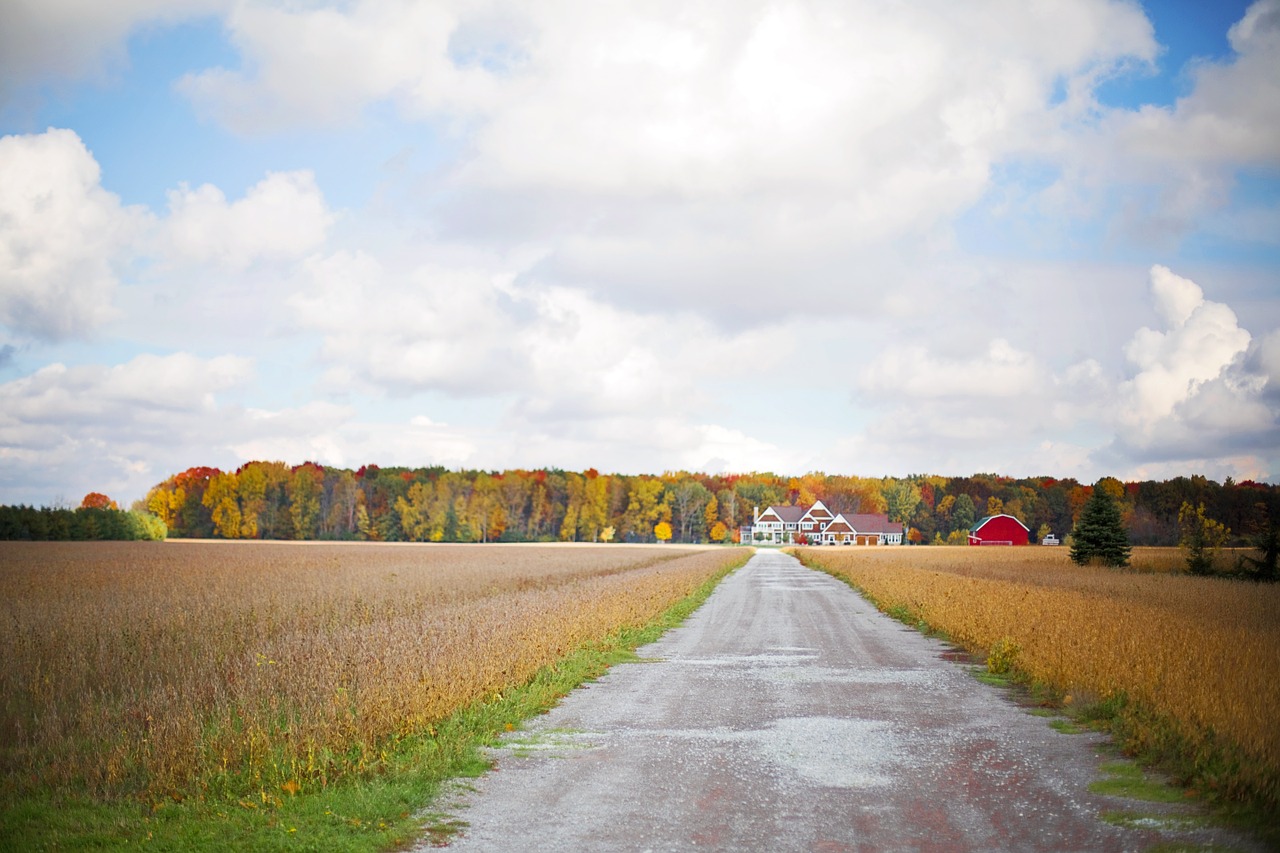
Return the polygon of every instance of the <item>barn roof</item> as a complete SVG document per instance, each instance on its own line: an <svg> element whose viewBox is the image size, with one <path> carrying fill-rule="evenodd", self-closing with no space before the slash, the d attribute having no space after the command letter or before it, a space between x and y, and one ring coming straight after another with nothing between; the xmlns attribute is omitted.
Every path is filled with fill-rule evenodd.
<svg viewBox="0 0 1280 853"><path fill-rule="evenodd" d="M1007 514L998 514L984 517L975 523L970 529L970 533L976 533L985 525L989 522L997 518L1007 518L1012 520L1024 528L1029 534L1030 531L1028 527L1015 517Z"/></svg>

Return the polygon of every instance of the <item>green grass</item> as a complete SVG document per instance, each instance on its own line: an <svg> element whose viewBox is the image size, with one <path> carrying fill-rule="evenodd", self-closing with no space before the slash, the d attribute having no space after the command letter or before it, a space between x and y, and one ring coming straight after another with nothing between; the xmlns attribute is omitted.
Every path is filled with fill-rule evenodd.
<svg viewBox="0 0 1280 853"><path fill-rule="evenodd" d="M1049 724L1054 730L1064 734L1080 734L1090 730L1071 720L1059 718L1052 720Z"/></svg>
<svg viewBox="0 0 1280 853"><path fill-rule="evenodd" d="M1130 761L1111 761L1103 764L1099 769L1109 777L1090 784L1089 788L1091 792L1151 802L1168 803L1180 803L1187 799L1185 793L1162 780L1153 778L1147 775L1142 768Z"/></svg>
<svg viewBox="0 0 1280 853"><path fill-rule="evenodd" d="M317 790L262 790L244 798L211 796L181 802L99 801L71 796L34 795L16 798L0 791L0 850L88 851L137 846L159 851L326 851L360 853L406 848L419 839L441 842L464 825L445 816L422 811L449 779L479 775L490 767L481 749L528 718L547 711L572 689L605 673L612 665L639 660L634 651L679 624L701 605L722 579L749 559L751 552L745 550L740 561L721 572L648 625L620 630L586 645L538 673L527 683L507 690L497 700L474 704L435 724L433 731L391 743L384 771L373 777L345 781Z"/></svg>

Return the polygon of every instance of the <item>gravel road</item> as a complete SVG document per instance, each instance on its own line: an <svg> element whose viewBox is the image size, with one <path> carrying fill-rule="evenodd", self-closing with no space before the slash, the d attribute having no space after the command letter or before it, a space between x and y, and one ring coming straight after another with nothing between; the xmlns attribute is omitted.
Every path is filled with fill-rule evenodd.
<svg viewBox="0 0 1280 853"><path fill-rule="evenodd" d="M922 636L879 613L848 587L776 551L763 551L723 583L685 625L640 651L646 662L615 667L606 677L572 693L553 711L508 736L495 754L496 770L459 786L433 807L466 825L448 846L459 851L670 851L674 850L861 851L1140 850L1160 841L1223 841L1212 829L1176 835L1161 820L1139 829L1112 825L1099 818L1106 811L1150 812L1161 807L1088 793L1088 784L1100 778L1099 734L1062 734L1015 704L1007 692L979 683L944 643Z"/></svg>

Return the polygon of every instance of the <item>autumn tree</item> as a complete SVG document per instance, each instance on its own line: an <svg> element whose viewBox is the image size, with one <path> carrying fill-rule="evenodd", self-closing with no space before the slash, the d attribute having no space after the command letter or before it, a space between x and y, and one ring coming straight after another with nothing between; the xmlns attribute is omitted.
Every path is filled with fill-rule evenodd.
<svg viewBox="0 0 1280 853"><path fill-rule="evenodd" d="M670 523L663 521L656 524L653 531L655 538L660 542L665 543L669 542L672 537L673 533Z"/></svg>
<svg viewBox="0 0 1280 853"><path fill-rule="evenodd" d="M636 536L647 539L654 526L660 519L660 512L659 508L664 487L660 480L646 477L638 477L631 480L628 496L627 508L624 513L620 527L623 537Z"/></svg>
<svg viewBox="0 0 1280 853"><path fill-rule="evenodd" d="M1209 575L1213 573L1214 562L1218 552L1228 539L1230 533L1223 524L1207 516L1203 502L1194 507L1188 502L1183 502L1179 512L1178 521L1181 535L1180 544L1185 551L1188 570L1193 575Z"/></svg>
<svg viewBox="0 0 1280 853"><path fill-rule="evenodd" d="M713 493L709 498L704 508L704 528L709 534L716 524L720 522L719 515L719 502Z"/></svg>
<svg viewBox="0 0 1280 853"><path fill-rule="evenodd" d="M690 477L685 477L667 491L674 518L678 522L680 531L680 541L688 543L696 524L702 517L702 512L711 493L700 483Z"/></svg>
<svg viewBox="0 0 1280 853"><path fill-rule="evenodd" d="M259 535L262 517L266 508L266 496L268 483L266 470L259 463L251 463L242 467L236 474L237 488L241 514L240 531L241 538L256 539Z"/></svg>
<svg viewBox="0 0 1280 853"><path fill-rule="evenodd" d="M105 509L118 510L119 508L116 502L104 494L96 492L91 492L85 495L80 505L81 509Z"/></svg>
<svg viewBox="0 0 1280 853"><path fill-rule="evenodd" d="M738 505L738 494L734 488L721 489L717 494L717 501L720 512L720 516L725 522L727 527L732 528L739 526Z"/></svg>
<svg viewBox="0 0 1280 853"><path fill-rule="evenodd" d="M429 541L431 537L430 510L433 489L427 483L417 482L410 486L407 495L396 499L396 506L404 536L408 541L419 542Z"/></svg>
<svg viewBox="0 0 1280 853"><path fill-rule="evenodd" d="M241 537L241 514L238 498L237 479L234 474L220 472L211 477L202 499L204 505L210 509L217 536L228 539L237 539Z"/></svg>
<svg viewBox="0 0 1280 853"><path fill-rule="evenodd" d="M297 467L288 481L287 491L295 538L304 540L316 538L321 514L321 497L323 489L324 475L323 469L313 463L307 462Z"/></svg>
<svg viewBox="0 0 1280 853"><path fill-rule="evenodd" d="M357 530L357 508L361 500L361 494L356 480L352 472L344 470L326 478L328 501L321 529L324 536L332 538L351 538Z"/></svg>

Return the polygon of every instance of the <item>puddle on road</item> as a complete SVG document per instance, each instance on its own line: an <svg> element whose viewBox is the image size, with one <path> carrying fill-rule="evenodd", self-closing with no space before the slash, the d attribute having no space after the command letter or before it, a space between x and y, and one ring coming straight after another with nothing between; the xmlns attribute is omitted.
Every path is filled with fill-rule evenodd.
<svg viewBox="0 0 1280 853"><path fill-rule="evenodd" d="M903 754L902 745L885 722L823 717L800 717L780 719L769 729L744 734L744 738L757 742L761 756L811 782L822 786L855 789L887 786L893 781L895 771L901 771L901 762L892 758Z"/></svg>

